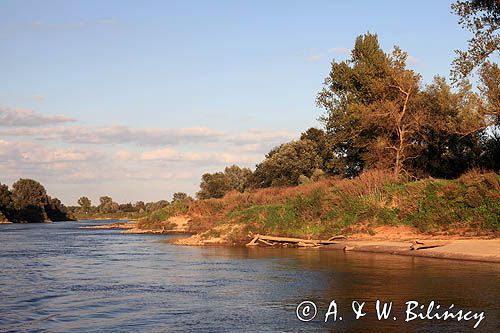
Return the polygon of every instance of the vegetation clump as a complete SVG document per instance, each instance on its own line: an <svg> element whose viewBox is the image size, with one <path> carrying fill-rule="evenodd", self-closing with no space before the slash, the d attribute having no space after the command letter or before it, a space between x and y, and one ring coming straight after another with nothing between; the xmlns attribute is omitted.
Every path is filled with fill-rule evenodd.
<svg viewBox="0 0 500 333"><path fill-rule="evenodd" d="M73 220L66 208L59 199L50 197L47 193L43 185L36 181L31 179L20 179L12 185L12 190L9 190L8 185L0 184L0 221L23 222L35 222L62 221Z"/></svg>

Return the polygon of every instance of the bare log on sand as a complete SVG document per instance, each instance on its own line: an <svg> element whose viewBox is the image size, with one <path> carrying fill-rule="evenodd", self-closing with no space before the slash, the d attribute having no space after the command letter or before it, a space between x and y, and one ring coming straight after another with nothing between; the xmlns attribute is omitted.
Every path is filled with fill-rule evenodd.
<svg viewBox="0 0 500 333"><path fill-rule="evenodd" d="M417 250L426 249L444 246L445 245L448 243L444 242L436 242L422 241L414 240L411 246L410 245L410 250Z"/></svg>
<svg viewBox="0 0 500 333"><path fill-rule="evenodd" d="M323 245L338 244L334 239L345 239L345 236L336 236L332 237L327 240L313 240L297 238L285 237L280 237L261 235L258 234L254 236L250 242L245 245L248 246L258 246L260 242L269 246L284 245L286 246L291 244L295 245L299 247L318 247Z"/></svg>

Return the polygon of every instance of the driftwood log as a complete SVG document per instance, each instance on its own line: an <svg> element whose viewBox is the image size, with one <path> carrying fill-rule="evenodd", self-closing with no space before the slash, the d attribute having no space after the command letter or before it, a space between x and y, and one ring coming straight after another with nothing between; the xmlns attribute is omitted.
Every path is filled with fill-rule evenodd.
<svg viewBox="0 0 500 333"><path fill-rule="evenodd" d="M426 249L444 246L445 245L448 243L444 242L434 242L414 240L411 246L410 245L410 250L417 250Z"/></svg>
<svg viewBox="0 0 500 333"><path fill-rule="evenodd" d="M258 234L254 236L250 242L245 245L248 246L258 246L259 242L265 244L269 246L274 246L278 245L285 246L291 244L295 245L299 247L318 247L323 245L338 244L334 239L346 239L346 237L341 235L332 237L327 240L312 240L297 238L284 237L280 237L261 235Z"/></svg>

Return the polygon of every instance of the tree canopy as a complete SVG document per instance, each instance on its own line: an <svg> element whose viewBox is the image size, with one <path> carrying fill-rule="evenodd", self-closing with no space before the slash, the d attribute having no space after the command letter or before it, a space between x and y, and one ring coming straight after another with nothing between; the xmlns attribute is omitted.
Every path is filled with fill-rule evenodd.
<svg viewBox="0 0 500 333"><path fill-rule="evenodd" d="M396 46L390 55L381 49L376 35L368 33L357 38L349 60L341 62L332 62L331 70L317 98L317 105L326 110L326 114L321 118L329 135L334 157L333 162L339 173L349 176L357 175L365 168L391 169L395 176L422 174L432 174L433 170L426 167L424 163L418 161L424 155L430 158L429 152L438 151L443 155L464 156L463 151L467 145L467 135L473 135L475 128L480 128L484 122L478 109L477 96L465 85L460 92L454 93L442 78L436 78L432 84L423 89L420 75L406 67L407 54ZM454 141L458 144L452 147L448 143ZM452 151L461 145L460 151Z"/></svg>
<svg viewBox="0 0 500 333"><path fill-rule="evenodd" d="M43 185L36 181L31 179L20 179L12 185L12 191L5 185L0 184L0 214L5 218L14 222L33 222L56 221L71 220L66 208L59 199L48 196Z"/></svg>
<svg viewBox="0 0 500 333"><path fill-rule="evenodd" d="M457 58L453 61L451 75L453 81L458 82L464 79L468 76L477 68L488 62L492 55L500 51L500 35L498 31L500 27L500 1L496 0L468 0L466 1L456 1L451 7L453 12L459 16L459 24L464 28L471 32L473 36L468 42L468 47L466 51L456 50Z"/></svg>
<svg viewBox="0 0 500 333"><path fill-rule="evenodd" d="M241 168L235 165L227 167L222 172L208 173L203 174L200 186L200 191L195 195L199 199L220 198L230 191L234 191L243 192L249 185L249 181L252 174L251 170L247 168Z"/></svg>

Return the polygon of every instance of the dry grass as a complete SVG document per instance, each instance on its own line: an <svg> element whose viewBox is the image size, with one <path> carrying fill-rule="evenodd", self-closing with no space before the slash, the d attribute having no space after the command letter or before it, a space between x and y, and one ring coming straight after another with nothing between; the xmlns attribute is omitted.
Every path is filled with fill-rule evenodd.
<svg viewBox="0 0 500 333"><path fill-rule="evenodd" d="M392 173L386 170L369 170L362 173L359 177L352 179L343 179L335 181L334 186L342 193L354 197L360 197L368 195L380 195L384 191L384 187L388 184L392 184L397 183Z"/></svg>

